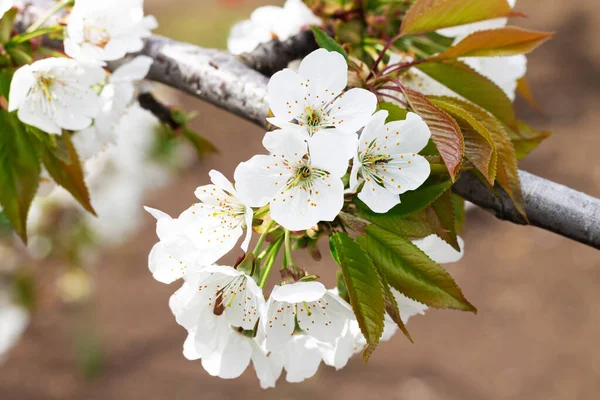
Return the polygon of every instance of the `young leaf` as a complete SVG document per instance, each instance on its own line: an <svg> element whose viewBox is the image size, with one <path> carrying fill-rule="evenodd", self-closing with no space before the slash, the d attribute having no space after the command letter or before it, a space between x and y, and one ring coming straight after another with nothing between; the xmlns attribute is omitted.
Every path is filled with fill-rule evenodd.
<svg viewBox="0 0 600 400"><path fill-rule="evenodd" d="M547 131L538 131L521 121L517 122L519 128L518 133L512 130L508 129L509 136L515 148L517 159L522 159L526 156L533 150L539 146L543 141L552 135L552 133Z"/></svg>
<svg viewBox="0 0 600 400"><path fill-rule="evenodd" d="M421 93L405 87L401 87L404 94L411 107L418 115L422 117L427 124L431 132L432 138L449 172L451 179L454 180L457 173L459 172L463 157L464 147L464 140L459 127L454 119L449 115L438 107L433 104Z"/></svg>
<svg viewBox="0 0 600 400"><path fill-rule="evenodd" d="M386 312L395 323L405 336L409 339L411 343L415 343L414 342L403 321L402 320L399 308L396 299L391 290L389 285L381 273L382 280L384 292L385 308Z"/></svg>
<svg viewBox="0 0 600 400"><path fill-rule="evenodd" d="M465 142L465 156L484 176L491 186L495 181L497 162L497 150L493 139L490 132L485 127L491 124L484 124L480 121L494 117L478 107L472 104L456 98L448 97L430 97L429 99L436 105L451 114L457 121L462 131Z"/></svg>
<svg viewBox="0 0 600 400"><path fill-rule="evenodd" d="M13 115L4 110L0 109L0 126L2 130L0 137L0 204L16 232L24 242L27 242L26 226L27 218L30 207L39 185L41 170L39 161L34 147L29 136L20 121Z"/></svg>
<svg viewBox="0 0 600 400"><path fill-rule="evenodd" d="M449 49L433 58L440 60L464 57L482 57L511 56L519 54L526 54L532 51L538 47L553 36L553 33L540 32L532 31L516 27L506 27L497 29L478 31L473 33Z"/></svg>
<svg viewBox="0 0 600 400"><path fill-rule="evenodd" d="M384 326L385 304L381 278L372 261L359 244L345 233L335 233L330 238L330 246L335 259L342 269L350 301L360 327L368 345L363 354L363 358L366 363L377 345L382 334Z"/></svg>
<svg viewBox="0 0 600 400"><path fill-rule="evenodd" d="M367 229L367 235L359 238L360 245L366 249L373 262L383 274L388 283L397 290L409 297L431 307L456 309L466 311L477 312L476 308L465 298L461 290L446 270L432 260L409 240L403 237L398 236L375 225L370 225Z"/></svg>
<svg viewBox="0 0 600 400"><path fill-rule="evenodd" d="M431 32L443 28L466 24L510 15L511 9L506 0L416 0L405 16L402 24L401 31L404 35Z"/></svg>
<svg viewBox="0 0 600 400"><path fill-rule="evenodd" d="M461 61L453 60L446 60L438 62L429 62L419 65L417 68L432 78L466 99L478 105L491 113L510 126L516 125L516 117L512 102L503 90L488 78L483 76Z"/></svg>
<svg viewBox="0 0 600 400"><path fill-rule="evenodd" d="M55 182L64 188L89 212L94 215L96 214L91 203L89 193L84 181L84 173L80 162L79 157L68 133L64 133L59 137L51 137L57 141L56 147L66 149L67 161L58 156L50 141L50 137L46 136L37 141L37 146L40 157L46 169Z"/></svg>
<svg viewBox="0 0 600 400"><path fill-rule="evenodd" d="M339 52L348 62L348 55L344 49L337 42L316 26L311 26L315 39L317 43L320 47L330 51Z"/></svg>
<svg viewBox="0 0 600 400"><path fill-rule="evenodd" d="M456 228L456 216L454 208L454 203L452 199L452 190L448 190L432 204L433 211L434 210L439 221L439 225L440 229L435 233L455 249L460 252L460 246L458 242Z"/></svg>
<svg viewBox="0 0 600 400"><path fill-rule="evenodd" d="M535 99L532 91L526 78L527 77L523 77L517 80L517 93L522 96L533 109L541 113L541 108Z"/></svg>
<svg viewBox="0 0 600 400"><path fill-rule="evenodd" d="M11 35L13 31L14 26L14 22L19 10L15 7L13 7L4 14L0 20L0 44L4 45L11 39Z"/></svg>

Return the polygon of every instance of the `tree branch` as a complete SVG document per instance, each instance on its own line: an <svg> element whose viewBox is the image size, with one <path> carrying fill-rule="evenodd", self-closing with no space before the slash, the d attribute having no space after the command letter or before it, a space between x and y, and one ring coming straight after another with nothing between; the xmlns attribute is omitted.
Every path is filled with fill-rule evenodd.
<svg viewBox="0 0 600 400"><path fill-rule="evenodd" d="M226 52L212 49L206 49L155 35L148 40L141 54L152 57L155 61L147 79L163 83L211 103L266 128L269 108L266 98L268 79L257 70L269 75L287 65L289 61L302 57L315 48L315 43L309 32L302 33L284 42L274 42L261 46L252 53L236 57ZM553 232L591 246L600 250L600 200L523 171L519 171L526 208L530 224ZM491 212L501 219L519 224L527 223L514 208L505 193L498 189L498 197L473 175L466 174L454 185L454 191L466 199ZM48 0L28 0L36 6L27 8L27 17L22 19L22 25L29 25L23 21L31 21L38 10L46 10L41 4L49 4Z"/></svg>

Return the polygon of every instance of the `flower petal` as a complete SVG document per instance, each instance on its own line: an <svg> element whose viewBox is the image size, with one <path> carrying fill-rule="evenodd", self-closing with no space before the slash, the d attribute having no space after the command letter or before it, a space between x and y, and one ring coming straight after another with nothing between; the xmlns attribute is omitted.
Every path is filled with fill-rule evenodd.
<svg viewBox="0 0 600 400"><path fill-rule="evenodd" d="M377 184L372 181L367 181L358 195L358 198L362 201L373 211L379 213L385 213L396 205L400 203L400 199L398 195Z"/></svg>
<svg viewBox="0 0 600 400"><path fill-rule="evenodd" d="M371 92L364 89L354 88L344 94L334 101L331 108L330 117L335 119L333 122L339 130L352 133L356 133L367 124L377 107L377 97Z"/></svg>
<svg viewBox="0 0 600 400"><path fill-rule="evenodd" d="M284 164L280 161L271 156L263 155L257 155L247 161L240 163L236 169L234 175L238 194L241 201L245 204L252 207L261 207L267 204L273 197L277 193L285 186L289 176L289 172Z"/></svg>
<svg viewBox="0 0 600 400"><path fill-rule="evenodd" d="M458 236L458 240L461 251L459 252L455 250L452 246L435 234L422 239L418 239L413 241L414 244L425 253L434 261L440 264L453 263L459 261L464 256L464 242L462 238Z"/></svg>
<svg viewBox="0 0 600 400"><path fill-rule="evenodd" d="M268 84L268 99L269 105L275 117L282 120L290 121L301 115L304 109L306 92L300 76L295 72L289 69L285 69L278 72L272 76Z"/></svg>
<svg viewBox="0 0 600 400"><path fill-rule="evenodd" d="M332 96L337 96L344 90L347 85L347 76L348 66L346 61L341 54L323 49L319 49L314 51L304 58L299 67L299 74L303 81L308 84L308 92L313 101L317 101L317 95L324 100L331 100ZM325 95L329 92L329 96Z"/></svg>
<svg viewBox="0 0 600 400"><path fill-rule="evenodd" d="M308 141L308 144L310 152L311 164L317 168L327 171L334 177L340 178L347 172L348 166L348 160L354 156L356 152L358 140L358 136L353 133L347 133L334 129L327 129L316 132Z"/></svg>

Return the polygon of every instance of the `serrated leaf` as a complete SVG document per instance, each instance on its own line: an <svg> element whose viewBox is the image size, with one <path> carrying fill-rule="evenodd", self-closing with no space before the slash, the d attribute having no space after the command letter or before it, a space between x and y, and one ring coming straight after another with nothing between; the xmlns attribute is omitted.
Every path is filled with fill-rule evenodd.
<svg viewBox="0 0 600 400"><path fill-rule="evenodd" d="M502 28L478 31L471 34L452 47L433 58L436 59L449 59L463 57L482 57L511 56L521 54L527 54L538 47L553 36L553 33L531 31L529 30L511 26Z"/></svg>
<svg viewBox="0 0 600 400"><path fill-rule="evenodd" d="M487 112L472 104L462 100L450 97L429 97L432 102L452 115L456 120L463 134L465 145L465 156L484 176L492 186L496 178L497 157L497 151L496 146L491 134L486 127L490 125L481 123L486 119L495 118Z"/></svg>
<svg viewBox="0 0 600 400"><path fill-rule="evenodd" d="M388 116L386 120L387 123L394 121L405 120L408 113L406 109L399 106L399 105L389 102L380 102L377 107L377 111L384 110L388 112Z"/></svg>
<svg viewBox="0 0 600 400"><path fill-rule="evenodd" d="M56 183L68 191L81 205L86 210L96 216L95 210L91 204L89 193L84 180L84 173L80 162L79 157L68 133L64 133L59 137L52 137L47 140L39 140L37 141L40 158L49 174ZM57 151L48 140L57 140L57 148L64 148L68 157L68 162L57 155Z"/></svg>
<svg viewBox="0 0 600 400"><path fill-rule="evenodd" d="M431 132L431 137L437 148L449 172L451 179L454 180L456 175L459 171L462 163L464 148L464 140L459 127L454 119L444 111L430 102L423 94L405 87L400 87L411 108L426 122Z"/></svg>
<svg viewBox="0 0 600 400"><path fill-rule="evenodd" d="M506 16L510 14L511 8L506 0L416 0L405 16L402 23L401 32L405 35L429 32L448 27L456 26Z"/></svg>
<svg viewBox="0 0 600 400"><path fill-rule="evenodd" d="M438 217L439 223L439 228L436 234L458 251L461 251L460 246L458 242L456 228L456 216L454 208L454 203L452 199L452 191L448 190L433 203L432 207Z"/></svg>
<svg viewBox="0 0 600 400"><path fill-rule="evenodd" d="M367 347L363 354L363 358L366 362L377 345L383 332L384 325L385 305L382 282L377 269L367 254L359 244L345 233L335 233L330 238L330 246L335 259L341 267L346 285L349 299L361 330L367 342Z"/></svg>
<svg viewBox="0 0 600 400"><path fill-rule="evenodd" d="M456 60L443 60L445 61L423 63L417 67L418 69L464 98L478 105L491 113L510 126L516 125L516 117L512 102L503 90L488 78L480 74L463 62Z"/></svg>
<svg viewBox="0 0 600 400"><path fill-rule="evenodd" d="M330 51L338 52L340 54L344 57L347 62L348 60L348 55L346 51L333 39L323 31L319 28L315 26L311 26L315 39L317 43L320 47Z"/></svg>
<svg viewBox="0 0 600 400"><path fill-rule="evenodd" d="M27 243L27 218L30 207L39 185L41 170L40 163L31 139L20 122L15 115L9 113L5 110L0 109L0 126L2 130L0 137L0 203L6 216L10 221L16 233L21 237L23 241Z"/></svg>
<svg viewBox="0 0 600 400"><path fill-rule="evenodd" d="M508 129L509 136L514 146L517 158L519 160L525 157L542 143L546 139L550 137L552 133L548 131L538 131L520 120L518 124L519 129L518 133L512 130Z"/></svg>
<svg viewBox="0 0 600 400"><path fill-rule="evenodd" d="M522 96L533 109L541 113L541 108L535 99L532 91L526 78L527 77L523 77L517 80L517 88L516 90L518 94Z"/></svg>
<svg viewBox="0 0 600 400"><path fill-rule="evenodd" d="M456 231L458 235L462 234L466 220L465 204L465 200L461 197L455 194L452 195L454 204L454 208L456 216Z"/></svg>
<svg viewBox="0 0 600 400"><path fill-rule="evenodd" d="M366 236L360 238L360 243L366 250L373 262L383 274L388 283L394 288L410 298L431 307L456 309L466 311L477 312L476 308L465 298L461 290L445 269L433 261L409 240L371 224L367 229Z"/></svg>
<svg viewBox="0 0 600 400"><path fill-rule="evenodd" d="M401 317L400 311L395 297L391 290L389 285L380 270L380 275L382 279L384 294L385 305L385 309L387 313L390 317L396 324L403 334L408 338L411 343L415 343L414 342Z"/></svg>

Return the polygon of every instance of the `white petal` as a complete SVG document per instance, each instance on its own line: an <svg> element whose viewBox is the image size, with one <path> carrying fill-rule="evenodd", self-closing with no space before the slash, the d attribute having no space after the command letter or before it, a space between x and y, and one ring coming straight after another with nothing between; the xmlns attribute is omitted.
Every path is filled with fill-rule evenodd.
<svg viewBox="0 0 600 400"><path fill-rule="evenodd" d="M462 238L458 237L458 240L461 251L457 251L449 244L438 236L436 235L431 235L425 238L412 241L416 246L429 256L434 261L440 264L453 263L459 261L464 256L464 242Z"/></svg>
<svg viewBox="0 0 600 400"><path fill-rule="evenodd" d="M253 363L254 368L259 379L261 388L266 389L275 387L276 382L281 374L283 367L283 358L280 354L272 352L267 353L266 350L261 348L255 340L251 342L253 349L251 358Z"/></svg>
<svg viewBox="0 0 600 400"><path fill-rule="evenodd" d="M271 294L271 298L276 301L291 303L311 302L320 300L325 295L327 291L324 285L319 282L314 281L310 282L298 282L282 286L275 286Z"/></svg>
<svg viewBox="0 0 600 400"><path fill-rule="evenodd" d="M392 292L396 300L400 312L400 316L403 322L403 323L407 323L409 319L413 316L418 315L423 315L428 308L427 306L423 304L409 298L398 291L392 288Z"/></svg>
<svg viewBox="0 0 600 400"><path fill-rule="evenodd" d="M271 156L263 155L257 155L247 161L240 163L236 169L234 175L238 194L241 201L245 204L252 207L261 207L267 204L273 197L277 193L285 186L289 176L289 172L283 163Z"/></svg>
<svg viewBox="0 0 600 400"><path fill-rule="evenodd" d="M356 152L358 140L358 136L353 133L347 133L334 129L326 129L315 133L308 141L312 165L328 172L334 177L340 178L347 172L348 166L348 160L354 156Z"/></svg>
<svg viewBox="0 0 600 400"><path fill-rule="evenodd" d="M387 146L385 152L391 154L418 153L426 146L431 136L430 129L421 117L414 113L409 112L405 120L391 122L385 125L378 135L377 145L382 147Z"/></svg>
<svg viewBox="0 0 600 400"><path fill-rule="evenodd" d="M527 69L527 58L523 55L517 55L509 57L472 57L461 59L478 72L487 77L499 86L507 95L510 99L514 101L516 95L517 81L521 78L525 76Z"/></svg>
<svg viewBox="0 0 600 400"><path fill-rule="evenodd" d="M221 338L221 344L216 352L209 356L202 358L202 366L210 375L219 377L223 379L234 379L240 376L249 365L252 352L251 339L231 330L231 333L227 334L226 339Z"/></svg>
<svg viewBox="0 0 600 400"><path fill-rule="evenodd" d="M308 150L304 138L295 131L292 131L283 129L266 133L263 139L263 145L271 154L276 160L286 160L290 164L294 164L300 162L306 154Z"/></svg>
<svg viewBox="0 0 600 400"><path fill-rule="evenodd" d="M252 208L248 207L246 207L245 219L246 225L246 235L243 242L242 241L241 247L244 252L247 252L251 239L253 231L252 225L253 221L253 212Z"/></svg>
<svg viewBox="0 0 600 400"><path fill-rule="evenodd" d="M431 171L431 167L427 159L419 155L410 154L406 154L394 158L384 166L380 166L378 170L378 174L385 178L384 183L386 189L396 194L401 194L411 190L415 190L421 186L428 178Z"/></svg>
<svg viewBox="0 0 600 400"><path fill-rule="evenodd" d="M185 275L187 268L183 268L183 266L178 259L173 258L170 254L167 253L164 243L160 242L153 246L149 254L148 261L149 268L155 279L160 282L169 284L181 278Z"/></svg>
<svg viewBox="0 0 600 400"><path fill-rule="evenodd" d="M335 295L328 292L322 299L311 302L304 302L297 305L297 315L298 325L304 330L306 334L311 336L322 342L333 344L340 338L349 320L354 317L351 310L342 305L342 300Z"/></svg>
<svg viewBox="0 0 600 400"><path fill-rule="evenodd" d="M319 49L314 51L304 58L299 67L299 74L305 83L308 83L308 91L311 95L311 97L324 96L326 90L335 95L339 95L345 88L347 84L347 74L348 68L347 63L343 56L336 52L331 52L324 49Z"/></svg>
<svg viewBox="0 0 600 400"><path fill-rule="evenodd" d="M290 342L284 354L284 367L287 373L285 378L289 382L296 383L301 382L311 377L316 373L321 362L321 356L318 349L318 343L313 339L305 335L296 335Z"/></svg>
<svg viewBox="0 0 600 400"><path fill-rule="evenodd" d="M236 192L231 182L220 172L212 169L209 173L209 176L213 184L220 189L230 193L230 194L235 195Z"/></svg>
<svg viewBox="0 0 600 400"><path fill-rule="evenodd" d="M265 344L268 351L283 351L286 347L289 341L293 339L295 324L295 305L284 302L275 301L272 295L266 306L266 314L263 318L263 324L266 335L266 339ZM276 287L274 291L278 288Z"/></svg>
<svg viewBox="0 0 600 400"><path fill-rule="evenodd" d="M379 213L385 213L396 205L400 203L400 199L399 195L394 193L372 181L367 181L358 195L358 198L362 201L373 211Z"/></svg>
<svg viewBox="0 0 600 400"><path fill-rule="evenodd" d="M274 116L282 120L290 121L303 113L304 108L306 92L300 76L290 69L285 69L273 75L268 84L268 101Z"/></svg>
<svg viewBox="0 0 600 400"><path fill-rule="evenodd" d="M143 80L147 75L153 63L153 59L147 56L138 56L131 61L122 65L115 70L110 77L110 82L120 82L122 81L127 82Z"/></svg>
<svg viewBox="0 0 600 400"><path fill-rule="evenodd" d="M359 150L364 152L369 146L373 140L379 139L383 139L386 135L384 127L386 120L389 115L387 111L383 110L374 114L366 125L362 132L360 136Z"/></svg>
<svg viewBox="0 0 600 400"><path fill-rule="evenodd" d="M197 350L195 346L195 342L196 330L194 329L189 332L183 346L183 354L186 359L191 360L196 360L201 358L201 354Z"/></svg>
<svg viewBox="0 0 600 400"><path fill-rule="evenodd" d="M20 108L27 97L30 90L35 82L35 77L29 64L18 69L14 74L11 83L9 97L9 102L8 111L12 112Z"/></svg>
<svg viewBox="0 0 600 400"><path fill-rule="evenodd" d="M330 115L332 118L335 117L334 123L339 130L352 133L356 133L367 124L377 107L377 97L371 92L364 89L354 88L345 93L333 103Z"/></svg>

